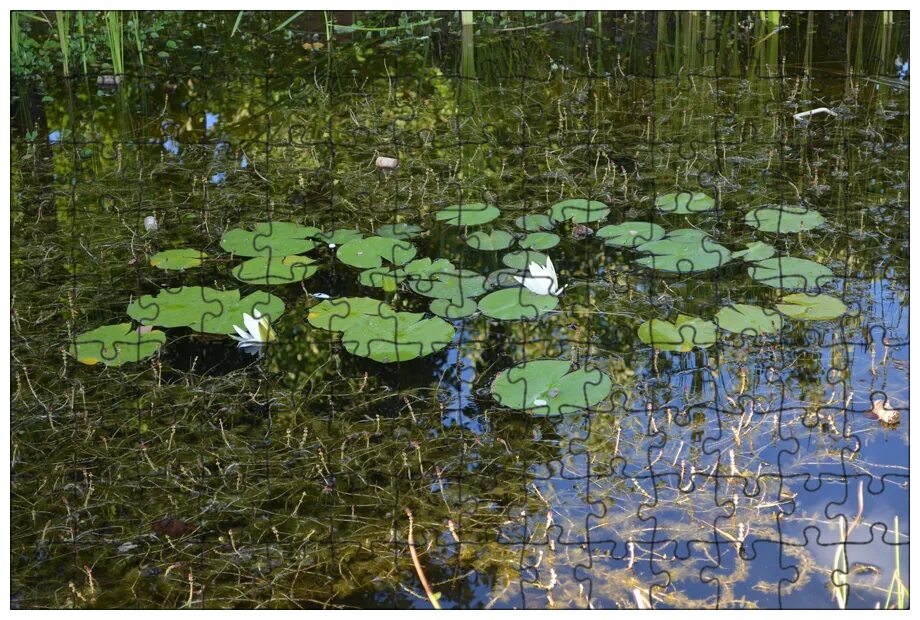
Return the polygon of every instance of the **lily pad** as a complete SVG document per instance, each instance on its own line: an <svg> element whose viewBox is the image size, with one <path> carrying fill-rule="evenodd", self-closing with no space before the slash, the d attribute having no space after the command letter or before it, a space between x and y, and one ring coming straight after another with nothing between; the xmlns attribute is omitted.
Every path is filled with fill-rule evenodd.
<svg viewBox="0 0 920 620"><path fill-rule="evenodd" d="M517 269L507 268L491 271L486 278L485 287L488 291L500 288L515 287L520 286L520 283L514 278L521 275L521 271Z"/></svg>
<svg viewBox="0 0 920 620"><path fill-rule="evenodd" d="M529 234L524 238L519 241L519 246L525 249L538 250L549 249L556 246L560 241L560 237L554 233L544 232L537 232Z"/></svg>
<svg viewBox="0 0 920 620"><path fill-rule="evenodd" d="M208 258L207 254L195 249L184 248L182 249L175 249L159 252L150 257L149 261L151 266L164 270L184 270L190 268L198 267L203 261Z"/></svg>
<svg viewBox="0 0 920 620"><path fill-rule="evenodd" d="M196 331L219 334L235 334L234 325L243 325L243 313L252 315L255 308L275 322L284 312L284 304L280 298L263 291L257 291L242 299L238 289L222 291L207 287L180 287L172 289L163 289L156 295L145 295L134 301L128 307L127 312L130 317L145 325L155 325L163 327L188 327Z"/></svg>
<svg viewBox="0 0 920 620"><path fill-rule="evenodd" d="M715 199L702 192L698 192L680 191L657 196L655 204L663 213L684 214L689 214L703 212L711 210L715 205Z"/></svg>
<svg viewBox="0 0 920 620"><path fill-rule="evenodd" d="M487 223L497 218L500 214L499 209L494 206L481 203L468 203L449 206L435 213L436 219L455 226L473 226Z"/></svg>
<svg viewBox="0 0 920 620"><path fill-rule="evenodd" d="M302 239L313 237L323 232L319 228L312 226L306 226L291 222L275 221L257 223L253 228L254 232L265 235L281 237L286 237Z"/></svg>
<svg viewBox="0 0 920 620"><path fill-rule="evenodd" d="M606 240L604 245L633 248L641 244L660 239L665 235L665 230L657 224L645 221L628 221L617 225L610 225L600 228L595 235Z"/></svg>
<svg viewBox="0 0 920 620"><path fill-rule="evenodd" d="M508 267L522 271L526 271L531 262L535 262L542 266L547 264L547 255L541 252L530 250L522 250L505 254L502 258L502 262Z"/></svg>
<svg viewBox="0 0 920 620"><path fill-rule="evenodd" d="M560 222L566 220L571 220L577 224L585 224L602 220L609 214L610 208L604 203L597 201L582 199L568 199L554 204L550 208L548 214L553 221Z"/></svg>
<svg viewBox="0 0 920 620"><path fill-rule="evenodd" d="M464 298L459 300L449 299L435 299L431 302L429 307L431 312L438 316L449 319L458 319L467 317L475 313L478 309L477 302L470 298Z"/></svg>
<svg viewBox="0 0 920 620"><path fill-rule="evenodd" d="M258 285L276 285L287 284L302 281L314 275L317 270L316 266L312 265L315 261L308 257L294 255L296 256L274 257L260 256L247 260L233 269L232 274L236 279L249 284Z"/></svg>
<svg viewBox="0 0 920 620"><path fill-rule="evenodd" d="M516 227L527 232L533 232L543 230L553 229L554 223L547 214L532 214L518 217L514 222Z"/></svg>
<svg viewBox="0 0 920 620"><path fill-rule="evenodd" d="M378 236L400 239L404 240L413 238L419 235L424 229L416 225L404 223L391 224L383 225L377 228L377 232Z"/></svg>
<svg viewBox="0 0 920 620"><path fill-rule="evenodd" d="M326 300L308 310L307 320L312 326L329 331L344 331L355 325L360 325L370 317L378 317L390 307L384 302L376 299L365 297L351 297Z"/></svg>
<svg viewBox="0 0 920 620"><path fill-rule="evenodd" d="M748 270L749 275L754 279L771 287L795 290L811 289L824 285L834 278L833 272L827 267L811 260L791 257L781 257L779 258L772 258L752 263Z"/></svg>
<svg viewBox="0 0 920 620"><path fill-rule="evenodd" d="M475 249L485 251L495 251L508 248L514 240L514 236L504 230L495 230L490 232L478 231L470 235L466 240L466 244Z"/></svg>
<svg viewBox="0 0 920 620"><path fill-rule="evenodd" d="M750 335L771 334L782 328L783 322L782 316L776 310L768 310L757 306L745 304L734 304L723 308L715 315L715 321L718 327L733 333Z"/></svg>
<svg viewBox="0 0 920 620"><path fill-rule="evenodd" d="M536 319L543 314L555 308L558 304L558 299L551 295L538 295L522 287L515 287L498 290L488 294L479 301L479 310L485 315L495 319L502 320Z"/></svg>
<svg viewBox="0 0 920 620"><path fill-rule="evenodd" d="M67 352L81 363L89 365L102 364L113 367L132 362L136 362L151 356L165 343L165 332L153 330L141 334L129 323L113 325L103 326L79 335Z"/></svg>
<svg viewBox="0 0 920 620"><path fill-rule="evenodd" d="M353 354L384 363L404 362L440 351L452 342L455 332L454 326L440 318L422 319L423 315L418 313L397 312L390 315L378 317L369 317L365 323L343 332L342 342L346 350Z"/></svg>
<svg viewBox="0 0 920 620"><path fill-rule="evenodd" d="M331 247L335 247L356 239L360 239L364 236L358 229L338 229L328 232L320 232L313 237Z"/></svg>
<svg viewBox="0 0 920 620"><path fill-rule="evenodd" d="M573 370L569 361L545 359L526 362L499 373L491 385L491 393L499 404L509 408L528 411L536 415L556 415L574 412L594 406L606 399L612 388L612 382L609 376L598 369L586 368Z"/></svg>
<svg viewBox="0 0 920 620"><path fill-rule="evenodd" d="M789 294L781 299L784 303L777 304L777 309L791 318L802 320L832 320L846 313L846 306L838 299L827 294L812 295L805 293Z"/></svg>
<svg viewBox="0 0 920 620"><path fill-rule="evenodd" d="M485 292L485 277L473 271L467 270L452 270L454 271L428 273L420 277L410 279L408 285L414 292L427 297L445 299L460 299L477 297Z"/></svg>
<svg viewBox="0 0 920 620"><path fill-rule="evenodd" d="M652 255L636 259L638 264L657 270L682 274L704 271L718 267L728 262L731 254L728 249L714 241L703 232L693 229L678 229L667 234L659 240L644 243L636 247L637 251Z"/></svg>
<svg viewBox="0 0 920 620"><path fill-rule="evenodd" d="M795 205L778 205L780 206L760 207L748 212L745 216L745 223L759 231L779 234L801 232L816 228L824 224L825 219L819 212Z"/></svg>
<svg viewBox="0 0 920 620"><path fill-rule="evenodd" d="M776 251L774 247L768 244L758 241L747 243L747 249L732 252L731 258L741 258L747 262L754 262L764 260L773 257Z"/></svg>
<svg viewBox="0 0 920 620"><path fill-rule="evenodd" d="M422 278L437 272L448 272L456 270L453 265L448 259L438 259L434 261L429 258L423 258L414 260L404 266L394 267L383 266L362 271L359 278L362 285L380 288L386 291L395 291L399 283L411 277Z"/></svg>
<svg viewBox="0 0 920 620"><path fill-rule="evenodd" d="M353 239L340 246L336 253L339 260L348 265L363 269L376 268L381 266L385 260L395 265L401 265L410 261L416 255L416 248L409 242L404 240L385 237L371 237L362 239Z"/></svg>
<svg viewBox="0 0 920 620"><path fill-rule="evenodd" d="M686 352L690 351L695 347L706 348L712 346L716 341L716 327L714 323L698 318L685 315L679 315L675 323L659 319L653 319L640 325L637 331L639 337L645 344L649 344L662 351L675 351Z"/></svg>
<svg viewBox="0 0 920 620"><path fill-rule="evenodd" d="M275 256L279 257L300 254L310 251L317 245L315 241L308 239L301 235L310 229L295 224L279 222L258 223L251 232L239 228L230 230L223 235L220 244L223 249L236 255L245 257L268 256Z"/></svg>

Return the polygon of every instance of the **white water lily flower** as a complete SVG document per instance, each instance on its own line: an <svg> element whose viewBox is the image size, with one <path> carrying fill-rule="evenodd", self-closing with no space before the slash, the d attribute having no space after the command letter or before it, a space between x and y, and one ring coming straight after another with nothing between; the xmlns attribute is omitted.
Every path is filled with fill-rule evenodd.
<svg viewBox="0 0 920 620"><path fill-rule="evenodd" d="M563 291L565 287L559 287L556 273L551 258L547 257L546 265L542 266L535 262L531 262L528 268L529 272L529 276L522 277L518 276L513 276L516 280L529 290L538 295L550 295L557 296Z"/></svg>
<svg viewBox="0 0 920 620"><path fill-rule="evenodd" d="M275 340L275 334L271 327L269 317L263 316L259 310L254 309L252 317L244 312L243 317L244 323L246 330L236 325L233 326L239 336L230 336L239 343L239 347L248 353L253 354L261 352L262 346L267 343Z"/></svg>

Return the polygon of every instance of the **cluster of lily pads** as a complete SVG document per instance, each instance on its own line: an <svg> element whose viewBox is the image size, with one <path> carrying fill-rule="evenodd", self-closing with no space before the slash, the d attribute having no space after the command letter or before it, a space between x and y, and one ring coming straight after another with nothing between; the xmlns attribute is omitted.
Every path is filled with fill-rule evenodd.
<svg viewBox="0 0 920 620"><path fill-rule="evenodd" d="M544 252L562 240L552 229L566 220L578 226L604 221L611 209L601 201L571 198L554 204L546 212L521 216L515 220L516 234L500 229L468 231L494 221L502 214L496 206L479 203L452 205L434 213L435 220L463 229L465 244L482 252L508 251L501 259L506 268L485 275L457 267L448 258L419 258L412 242L424 229L404 222L381 226L368 238L358 230L340 229L329 232L292 222L266 222L225 232L219 246L240 260L230 271L236 280L255 286L278 286L305 281L317 272L316 260L306 254L319 247L332 248L341 263L360 270L358 280L365 286L391 292L402 286L429 300L430 314L398 311L385 302L369 297L327 299L309 309L307 322L315 328L341 333L342 344L348 352L384 363L402 362L438 352L452 342L456 330L449 321L480 313L493 319L508 321L537 318L557 307L562 287L557 286L551 260ZM830 320L846 312L843 303L828 295L807 293L834 277L827 267L805 258L775 257L775 248L759 240L733 252L696 227L670 230L649 221L629 221L600 227L595 234L608 246L635 252L638 265L661 272L683 274L703 272L739 259L747 263L749 276L772 288L790 291L774 309L738 303L721 308L711 320L679 314L674 322L656 318L638 326L638 339L663 351L686 351L715 344L718 329L737 334L771 334L782 328L783 316L803 320ZM79 335L69 352L81 362L114 366L152 356L165 341L165 333L152 328L186 327L202 333L233 335L248 347L274 337L270 325L285 312L282 299L262 290L242 298L238 289L221 290L205 287L182 287L144 296L130 303L127 314L142 326L135 329L130 322L107 326ZM490 389L501 405L538 414L553 414L595 406L608 396L611 378L597 369L574 369L564 360L532 360L498 374ZM745 222L757 231L779 234L810 230L825 222L818 212L800 207L782 205L756 208L746 213ZM657 197L656 206L662 214L689 215L714 209L717 201L702 192L677 192ZM210 257L195 249L181 248L160 252L150 257L150 265L163 270L183 270L199 266ZM552 286L534 286L535 276L551 273Z"/></svg>

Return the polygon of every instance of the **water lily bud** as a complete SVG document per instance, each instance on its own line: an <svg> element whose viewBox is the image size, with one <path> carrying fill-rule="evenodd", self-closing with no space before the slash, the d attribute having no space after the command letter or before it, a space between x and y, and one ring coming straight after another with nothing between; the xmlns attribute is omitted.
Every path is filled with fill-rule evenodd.
<svg viewBox="0 0 920 620"><path fill-rule="evenodd" d="M158 230L158 224L157 220L155 216L150 215L145 217L144 222L144 227L147 232L154 232Z"/></svg>
<svg viewBox="0 0 920 620"><path fill-rule="evenodd" d="M376 167L380 170L385 172L389 172L398 168L399 164L398 159L394 158L380 156L376 160Z"/></svg>

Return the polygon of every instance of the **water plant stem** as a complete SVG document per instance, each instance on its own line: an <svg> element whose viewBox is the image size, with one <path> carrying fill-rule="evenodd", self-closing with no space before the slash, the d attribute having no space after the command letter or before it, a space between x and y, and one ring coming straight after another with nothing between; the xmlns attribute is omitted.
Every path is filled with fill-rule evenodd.
<svg viewBox="0 0 920 620"><path fill-rule="evenodd" d="M413 527L414 523L413 516L411 509L405 507L405 511L409 519L409 524L407 541L411 557L417 574L429 600L435 609L441 609L438 598L431 589L423 570L415 548L413 533Z"/></svg>

